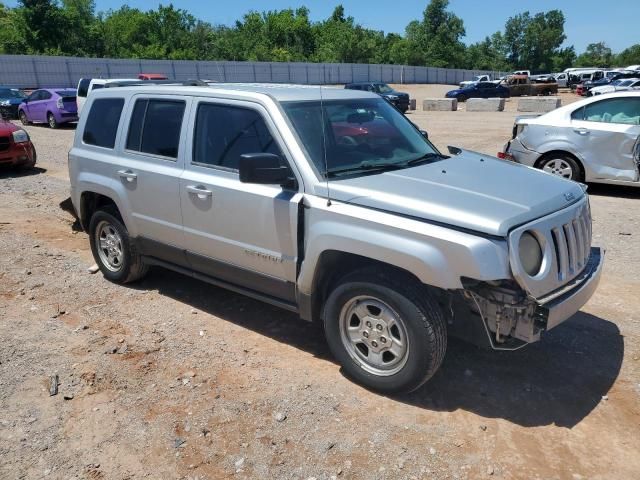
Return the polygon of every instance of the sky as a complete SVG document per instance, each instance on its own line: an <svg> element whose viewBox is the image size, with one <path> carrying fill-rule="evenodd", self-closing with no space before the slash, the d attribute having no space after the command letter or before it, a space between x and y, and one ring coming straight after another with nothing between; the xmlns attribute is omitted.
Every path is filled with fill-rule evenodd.
<svg viewBox="0 0 640 480"><path fill-rule="evenodd" d="M640 0L572 0L561 2L553 0L450 0L449 9L463 19L467 34L463 41L468 44L481 40L504 27L505 21L511 16L529 10L532 14L558 8L563 10L566 19L565 32L568 38L564 45L574 45L578 54L584 51L588 44L603 41L616 53L633 44L640 43L640 29L638 25L640 18ZM119 8L123 4L145 10L157 8L158 4L173 3L175 7L190 11L196 17L214 24L231 24L249 10L275 10L305 6L309 9L312 21L321 20L329 16L337 4L343 3L347 15L353 16L360 25L389 33L403 33L406 26L411 20L420 19L429 0L271 0L267 1L249 0L217 1L176 0L172 2L155 0L96 0L97 11ZM16 0L3 0L6 5L15 7Z"/></svg>

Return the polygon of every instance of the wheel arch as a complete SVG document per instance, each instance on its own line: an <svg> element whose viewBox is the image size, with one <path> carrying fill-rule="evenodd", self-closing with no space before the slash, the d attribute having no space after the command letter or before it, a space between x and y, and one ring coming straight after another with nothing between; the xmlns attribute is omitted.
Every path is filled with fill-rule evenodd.
<svg viewBox="0 0 640 480"><path fill-rule="evenodd" d="M583 182L586 177L585 167L583 162L578 156L571 152L567 150L563 149L554 149L548 151L544 153L538 158L534 164L534 167L540 169L542 164L546 159L555 155L562 155L570 157L576 162L580 169L580 177Z"/></svg>
<svg viewBox="0 0 640 480"><path fill-rule="evenodd" d="M375 259L349 252L338 250L325 250L319 255L313 277L308 316L307 320L318 321L322 319L325 302L334 287L339 284L341 280L351 273L362 270L374 269L393 274L423 288L428 288L440 292L445 292L436 287L432 287L423 283L415 274L405 269L381 260Z"/></svg>
<svg viewBox="0 0 640 480"><path fill-rule="evenodd" d="M82 227L85 232L88 232L90 220L92 216L96 211L104 209L108 207L115 209L118 215L122 218L121 210L115 200L109 196L104 194L91 191L83 191L80 196L80 206L79 219Z"/></svg>

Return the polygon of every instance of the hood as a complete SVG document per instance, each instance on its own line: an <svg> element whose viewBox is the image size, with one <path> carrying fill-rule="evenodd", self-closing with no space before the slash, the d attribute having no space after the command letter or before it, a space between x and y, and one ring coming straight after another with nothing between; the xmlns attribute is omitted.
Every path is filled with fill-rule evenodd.
<svg viewBox="0 0 640 480"><path fill-rule="evenodd" d="M9 121L2 119L0 115L0 135L6 135L10 134L15 131L21 130L22 129Z"/></svg>
<svg viewBox="0 0 640 480"><path fill-rule="evenodd" d="M566 207L583 197L584 192L580 184L519 164L463 150L461 154L441 161L405 169L334 181L330 183L331 198L339 201L445 224L490 235L504 237L513 228Z"/></svg>

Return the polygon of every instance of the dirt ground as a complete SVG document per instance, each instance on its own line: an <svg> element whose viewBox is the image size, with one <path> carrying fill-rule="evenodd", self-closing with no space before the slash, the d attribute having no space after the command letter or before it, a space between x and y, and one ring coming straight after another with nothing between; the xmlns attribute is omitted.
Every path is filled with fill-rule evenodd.
<svg viewBox="0 0 640 480"><path fill-rule="evenodd" d="M58 206L68 197L67 154L75 130L27 127L39 153L38 169L24 173L0 171L0 479L340 479L638 479L640 470L640 219L640 190L591 186L595 242L607 248L606 269L598 292L579 314L545 336L544 341L513 353L493 353L451 340L443 367L427 385L411 395L387 397L366 391L345 378L329 354L321 329L298 320L295 315L158 268L139 284L120 287L86 271L93 264L86 235L72 230L73 218ZM494 155L510 136L516 100L500 113L412 112L409 118L425 129L439 148L451 144ZM447 86L401 86L418 99L442 95ZM59 375L59 394L49 396L49 378Z"/></svg>

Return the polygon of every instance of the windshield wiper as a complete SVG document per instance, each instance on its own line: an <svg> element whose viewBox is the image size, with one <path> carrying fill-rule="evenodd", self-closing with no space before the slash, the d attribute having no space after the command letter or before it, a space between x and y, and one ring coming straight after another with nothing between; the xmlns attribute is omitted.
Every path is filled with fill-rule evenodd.
<svg viewBox="0 0 640 480"><path fill-rule="evenodd" d="M414 159L408 161L402 164L404 166L412 166L417 164L424 163L436 160L441 160L446 159L451 157L439 153L431 152L426 154Z"/></svg>
<svg viewBox="0 0 640 480"><path fill-rule="evenodd" d="M348 173L364 171L368 172L392 170L403 168L407 165L403 163L394 162L382 163L373 163L368 161L364 161L360 163L348 167L332 169L327 171L327 176L331 177L339 175L344 173Z"/></svg>

